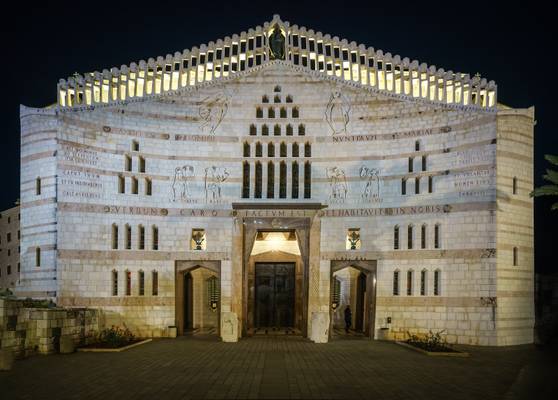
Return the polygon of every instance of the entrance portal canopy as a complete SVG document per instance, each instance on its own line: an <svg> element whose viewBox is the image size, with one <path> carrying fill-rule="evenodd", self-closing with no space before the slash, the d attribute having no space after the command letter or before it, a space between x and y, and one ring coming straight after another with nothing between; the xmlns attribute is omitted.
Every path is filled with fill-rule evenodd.
<svg viewBox="0 0 558 400"><path fill-rule="evenodd" d="M274 63L281 63L326 79L404 99L411 99L459 107L480 108L495 111L497 102L497 87L493 81L488 82L477 74L473 77L464 73L455 73L404 58L369 47L291 24L275 15L272 20L245 32L164 57L151 58L108 70L87 73L60 80L58 87L58 108L63 111L69 109L88 109L96 106L126 103L177 92L187 91L207 84L235 79Z"/></svg>

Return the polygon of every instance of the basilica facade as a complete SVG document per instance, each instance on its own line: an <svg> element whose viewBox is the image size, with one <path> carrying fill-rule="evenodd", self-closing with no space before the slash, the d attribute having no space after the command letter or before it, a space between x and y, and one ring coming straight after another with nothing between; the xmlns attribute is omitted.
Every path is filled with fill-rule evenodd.
<svg viewBox="0 0 558 400"><path fill-rule="evenodd" d="M533 109L512 109L497 102L497 85L480 77L440 69L291 24L275 16L270 22L236 35L167 56L68 78L57 83L57 104L43 108L21 107L21 270L16 295L53 299L59 306L101 308L108 325L124 325L143 337L206 333L233 342L247 336L271 334L300 335L321 344L346 333L344 315L348 306L352 314L348 334L376 339L404 339L408 333L442 332L450 343L498 345L529 343L533 341L533 201L528 197L533 185Z"/></svg>

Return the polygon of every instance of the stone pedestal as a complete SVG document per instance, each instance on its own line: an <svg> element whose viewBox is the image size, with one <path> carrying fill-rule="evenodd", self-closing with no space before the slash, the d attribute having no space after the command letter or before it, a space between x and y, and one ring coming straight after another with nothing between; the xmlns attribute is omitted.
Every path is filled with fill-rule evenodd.
<svg viewBox="0 0 558 400"><path fill-rule="evenodd" d="M238 318L236 313L232 312L223 312L221 315L221 337L224 342L238 342Z"/></svg>
<svg viewBox="0 0 558 400"><path fill-rule="evenodd" d="M310 339L316 343L328 343L329 327L329 312L312 312L311 317L311 335Z"/></svg>
<svg viewBox="0 0 558 400"><path fill-rule="evenodd" d="M14 360L14 355L11 349L1 349L0 352L0 371L5 370L3 371L11 370Z"/></svg>
<svg viewBox="0 0 558 400"><path fill-rule="evenodd" d="M75 351L75 347L73 339L71 336L61 336L60 339L60 353L63 354L69 354L74 352Z"/></svg>
<svg viewBox="0 0 558 400"><path fill-rule="evenodd" d="M177 327L173 326L169 326L168 329L168 337L172 338L176 338L177 336Z"/></svg>

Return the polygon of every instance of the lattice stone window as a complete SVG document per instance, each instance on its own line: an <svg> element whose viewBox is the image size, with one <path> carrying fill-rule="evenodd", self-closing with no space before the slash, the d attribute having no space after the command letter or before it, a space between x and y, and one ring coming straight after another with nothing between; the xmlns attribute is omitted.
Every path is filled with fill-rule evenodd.
<svg viewBox="0 0 558 400"><path fill-rule="evenodd" d="M426 295L427 287L426 288L427 282L427 270L424 270L424 268L421 272L420 287L420 294L421 296L425 296Z"/></svg>
<svg viewBox="0 0 558 400"><path fill-rule="evenodd" d="M434 273L434 294L435 296L439 296L441 292L441 272L440 270L436 270Z"/></svg>
<svg viewBox="0 0 558 400"><path fill-rule="evenodd" d="M393 294L394 296L398 296L400 293L399 286L400 288L399 279L400 272L399 270L395 270L393 274Z"/></svg>
<svg viewBox="0 0 558 400"><path fill-rule="evenodd" d="M141 269L138 273L138 295L140 296L144 296L145 292L145 275L143 271Z"/></svg>
<svg viewBox="0 0 558 400"><path fill-rule="evenodd" d="M361 248L361 239L360 228L350 228L347 230L346 243L346 250L357 250Z"/></svg>
<svg viewBox="0 0 558 400"><path fill-rule="evenodd" d="M340 304L341 296L341 283L339 279L335 277L333 280L332 297L332 306L333 310L337 309Z"/></svg>
<svg viewBox="0 0 558 400"><path fill-rule="evenodd" d="M111 274L112 294L112 296L117 296L118 294L118 272L115 270L113 270Z"/></svg>
<svg viewBox="0 0 558 400"><path fill-rule="evenodd" d="M217 311L219 303L220 297L220 293L219 282L216 276L211 276L206 280L207 290L208 305L211 311L213 312Z"/></svg>
<svg viewBox="0 0 558 400"><path fill-rule="evenodd" d="M206 250L206 234L204 229L196 229L198 228L192 229L192 231L190 245L190 249L193 250Z"/></svg>
<svg viewBox="0 0 558 400"><path fill-rule="evenodd" d="M126 282L126 288L125 292L126 296L130 296L131 294L131 280L132 280L130 271L126 270L125 272Z"/></svg>
<svg viewBox="0 0 558 400"><path fill-rule="evenodd" d="M152 296L157 296L158 294L158 289L159 285L158 278L158 272L156 271L152 271Z"/></svg>
<svg viewBox="0 0 558 400"><path fill-rule="evenodd" d="M412 270L408 270L407 273L407 288L406 293L407 291L407 296L409 296L413 295L414 289L414 271Z"/></svg>

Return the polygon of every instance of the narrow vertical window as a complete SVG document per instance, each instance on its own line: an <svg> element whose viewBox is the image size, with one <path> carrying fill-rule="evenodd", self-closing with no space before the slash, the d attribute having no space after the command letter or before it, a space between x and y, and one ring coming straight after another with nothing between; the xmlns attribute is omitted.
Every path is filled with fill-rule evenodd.
<svg viewBox="0 0 558 400"><path fill-rule="evenodd" d="M143 225L139 225L138 228L138 249L142 250L145 249L145 229Z"/></svg>
<svg viewBox="0 0 558 400"><path fill-rule="evenodd" d="M112 273L112 294L113 296L117 296L118 294L118 272L115 270L113 270Z"/></svg>
<svg viewBox="0 0 558 400"><path fill-rule="evenodd" d="M246 141L243 145L243 157L250 157L250 144L247 142Z"/></svg>
<svg viewBox="0 0 558 400"><path fill-rule="evenodd" d="M242 198L249 198L250 193L250 189L249 185L250 181L250 165L248 162L244 162L243 165L243 179L242 194Z"/></svg>
<svg viewBox="0 0 558 400"><path fill-rule="evenodd" d="M280 136L281 134L281 129L280 125L276 124L274 127L274 135L276 136Z"/></svg>
<svg viewBox="0 0 558 400"><path fill-rule="evenodd" d="M268 157L273 157L275 156L275 152L274 143L270 142L267 147L268 151Z"/></svg>
<svg viewBox="0 0 558 400"><path fill-rule="evenodd" d="M408 296L414 295L413 294L413 270L408 270L407 273L407 288L406 292Z"/></svg>
<svg viewBox="0 0 558 400"><path fill-rule="evenodd" d="M130 156L126 155L125 156L125 171L127 171L131 172L132 170L132 158Z"/></svg>
<svg viewBox="0 0 558 400"><path fill-rule="evenodd" d="M146 178L145 181L145 195L150 196L152 195L152 180L148 178Z"/></svg>
<svg viewBox="0 0 558 400"><path fill-rule="evenodd" d="M40 247L36 247L35 254L36 267L40 267L41 265L41 251Z"/></svg>
<svg viewBox="0 0 558 400"><path fill-rule="evenodd" d="M280 157L287 157L287 146L285 142L281 142L280 147Z"/></svg>
<svg viewBox="0 0 558 400"><path fill-rule="evenodd" d="M299 118L299 111L298 107L293 107L292 112L292 118Z"/></svg>
<svg viewBox="0 0 558 400"><path fill-rule="evenodd" d="M405 178L402 178L401 183L401 193L402 195L406 195L406 191L407 181Z"/></svg>
<svg viewBox="0 0 558 400"><path fill-rule="evenodd" d="M144 272L140 270L138 273L138 295L140 296L144 296L145 292L145 276Z"/></svg>
<svg viewBox="0 0 558 400"><path fill-rule="evenodd" d="M132 233L131 226L127 224L126 223L125 230L125 248L127 249L131 249L131 245L132 239L131 240Z"/></svg>
<svg viewBox="0 0 558 400"><path fill-rule="evenodd" d="M429 193L433 193L433 178L434 177L430 176L428 178L428 191Z"/></svg>
<svg viewBox="0 0 558 400"><path fill-rule="evenodd" d="M412 249L413 247L413 225L409 225L408 228L407 237L407 241L408 249Z"/></svg>
<svg viewBox="0 0 558 400"><path fill-rule="evenodd" d="M153 271L152 274L152 294L153 296L157 296L158 294L158 273L157 271Z"/></svg>
<svg viewBox="0 0 558 400"><path fill-rule="evenodd" d="M299 124L298 129L298 135L300 136L304 136L305 134L305 125L303 124Z"/></svg>
<svg viewBox="0 0 558 400"><path fill-rule="evenodd" d="M262 98L262 103L269 103L269 99L267 95L263 95Z"/></svg>
<svg viewBox="0 0 558 400"><path fill-rule="evenodd" d="M253 136L257 135L257 129L255 125L253 124L251 124L249 129L249 133L252 137Z"/></svg>
<svg viewBox="0 0 558 400"><path fill-rule="evenodd" d="M274 98L274 103L281 103L281 99L280 95L275 95Z"/></svg>
<svg viewBox="0 0 558 400"><path fill-rule="evenodd" d="M399 294L399 272L397 269L393 274L393 294L394 296L398 296Z"/></svg>
<svg viewBox="0 0 558 400"><path fill-rule="evenodd" d="M262 157L262 144L259 142L257 142L255 148L255 157Z"/></svg>
<svg viewBox="0 0 558 400"><path fill-rule="evenodd" d="M299 157L299 147L298 143L293 143L292 146L292 152L291 156L294 157Z"/></svg>
<svg viewBox="0 0 558 400"><path fill-rule="evenodd" d="M415 151L420 151L420 141L417 140L415 143Z"/></svg>
<svg viewBox="0 0 558 400"><path fill-rule="evenodd" d="M270 161L268 164L267 173L267 198L274 198L274 187L275 181L274 183L275 174L274 163Z"/></svg>
<svg viewBox="0 0 558 400"><path fill-rule="evenodd" d="M132 177L131 180L131 188L132 194L138 194L138 179L136 177Z"/></svg>
<svg viewBox="0 0 558 400"><path fill-rule="evenodd" d="M262 108L258 107L256 109L256 118L263 118L263 113Z"/></svg>
<svg viewBox="0 0 558 400"><path fill-rule="evenodd" d="M434 273L434 294L435 296L439 296L441 292L441 272L440 270L436 270Z"/></svg>
<svg viewBox="0 0 558 400"><path fill-rule="evenodd" d="M513 177L512 186L512 192L515 196L517 193L517 177Z"/></svg>
<svg viewBox="0 0 558 400"><path fill-rule="evenodd" d="M426 270L422 270L421 272L420 285L420 294L421 296L425 296L426 294L426 288L427 276L427 272Z"/></svg>
<svg viewBox="0 0 558 400"><path fill-rule="evenodd" d="M440 225L438 224L436 224L434 228L434 248L436 249L440 248Z"/></svg>
<svg viewBox="0 0 558 400"><path fill-rule="evenodd" d="M411 173L412 173L414 168L413 169L414 165L414 161L412 157L409 157L408 160L408 172Z"/></svg>
<svg viewBox="0 0 558 400"><path fill-rule="evenodd" d="M513 266L518 266L518 249L519 248L515 247L513 249Z"/></svg>
<svg viewBox="0 0 558 400"><path fill-rule="evenodd" d="M311 144L308 142L306 142L304 146L304 157L311 157Z"/></svg>
<svg viewBox="0 0 558 400"><path fill-rule="evenodd" d="M262 165L258 160L255 165L255 198L261 198L262 196Z"/></svg>
<svg viewBox="0 0 558 400"><path fill-rule="evenodd" d="M280 189L279 197L282 198L286 198L287 194L287 167L285 162L281 162L280 165L280 174L279 191Z"/></svg>
<svg viewBox="0 0 558 400"><path fill-rule="evenodd" d="M292 125L288 124L286 127L286 135L288 136L292 136L293 134L293 129Z"/></svg>
<svg viewBox="0 0 558 400"><path fill-rule="evenodd" d="M426 226L424 223L421 227L421 249L425 249L426 247Z"/></svg>
<svg viewBox="0 0 558 400"><path fill-rule="evenodd" d="M112 236L111 240L112 244L112 249L118 249L118 240L119 242L118 235L118 227L116 224L112 224Z"/></svg>
<svg viewBox="0 0 558 400"><path fill-rule="evenodd" d="M275 109L273 107L269 107L268 110L268 118L275 118Z"/></svg>
<svg viewBox="0 0 558 400"><path fill-rule="evenodd" d="M311 166L310 162L306 162L304 165L304 198L307 199L311 198Z"/></svg>
<svg viewBox="0 0 558 400"><path fill-rule="evenodd" d="M138 160L138 168L140 173L145 173L146 171L146 162L145 158L140 156Z"/></svg>
<svg viewBox="0 0 558 400"><path fill-rule="evenodd" d="M420 177L416 177L415 180L415 194L420 194Z"/></svg>
<svg viewBox="0 0 558 400"><path fill-rule="evenodd" d="M41 179L42 178L38 177L36 179L36 195L41 195Z"/></svg>
<svg viewBox="0 0 558 400"><path fill-rule="evenodd" d="M126 288L125 292L126 296L130 296L131 294L131 272L127 270L125 271L126 283Z"/></svg>
<svg viewBox="0 0 558 400"><path fill-rule="evenodd" d="M285 107L281 107L280 112L280 118L287 118L287 109L286 111Z"/></svg>
<svg viewBox="0 0 558 400"><path fill-rule="evenodd" d="M118 192L122 194L125 193L125 177L121 175L119 175L118 178Z"/></svg>
<svg viewBox="0 0 558 400"><path fill-rule="evenodd" d="M159 233L158 228L155 226L153 226L152 229L152 250L158 250L159 248L159 236L158 238Z"/></svg>
<svg viewBox="0 0 558 400"><path fill-rule="evenodd" d="M263 126L262 124L262 136L268 136L269 134L269 130L268 126L264 124Z"/></svg>
<svg viewBox="0 0 558 400"><path fill-rule="evenodd" d="M427 171L427 157L428 156L424 155L422 157L422 171Z"/></svg>
<svg viewBox="0 0 558 400"><path fill-rule="evenodd" d="M135 140L133 140L132 143L132 151L137 151L135 152L139 151L140 147L139 149L139 142Z"/></svg>
<svg viewBox="0 0 558 400"><path fill-rule="evenodd" d="M287 103L292 103L293 101L293 97L291 95L287 95L286 100Z"/></svg>
<svg viewBox="0 0 558 400"><path fill-rule="evenodd" d="M293 162L292 165L292 198L294 199L298 199L299 195L299 166L297 162Z"/></svg>
<svg viewBox="0 0 558 400"><path fill-rule="evenodd" d="M398 250L400 247L400 230L399 226L395 226L394 228L394 232L393 245L395 250Z"/></svg>

